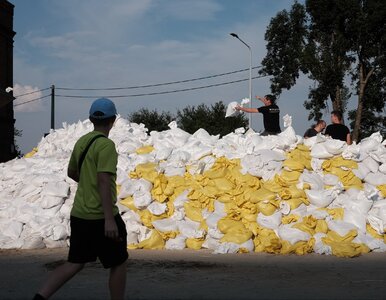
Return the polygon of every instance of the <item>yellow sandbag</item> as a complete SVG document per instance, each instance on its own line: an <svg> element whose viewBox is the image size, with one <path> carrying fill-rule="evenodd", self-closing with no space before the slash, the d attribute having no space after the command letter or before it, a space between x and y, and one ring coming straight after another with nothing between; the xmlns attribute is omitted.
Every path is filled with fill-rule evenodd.
<svg viewBox="0 0 386 300"><path fill-rule="evenodd" d="M309 241L299 241L292 245L289 241L283 240L282 242L282 246L280 250L280 254L285 254L283 255L292 254L302 255L313 252L314 239L310 239Z"/></svg>
<svg viewBox="0 0 386 300"><path fill-rule="evenodd" d="M164 241L165 239L165 241L170 239L174 239L179 233L178 231L170 231L164 232L158 231L158 232L161 236Z"/></svg>
<svg viewBox="0 0 386 300"><path fill-rule="evenodd" d="M284 200L287 200L293 198L307 198L307 196L303 189L299 189L294 185L292 185L287 188L284 188L278 193L280 198Z"/></svg>
<svg viewBox="0 0 386 300"><path fill-rule="evenodd" d="M165 244L165 242L162 237L160 233L156 230L153 230L151 235L150 238L147 239L135 245L129 245L128 248L131 249L163 249Z"/></svg>
<svg viewBox="0 0 386 300"><path fill-rule="evenodd" d="M269 190L264 187L262 187L257 190L253 191L249 189L248 191L249 195L249 200L254 203L265 200L272 200L276 199L276 193L273 192Z"/></svg>
<svg viewBox="0 0 386 300"><path fill-rule="evenodd" d="M150 145L146 145L148 146L144 146L137 149L136 150L135 152L138 154L146 154L151 153L154 149L154 147Z"/></svg>
<svg viewBox="0 0 386 300"><path fill-rule="evenodd" d="M127 196L129 197L124 198L126 199L120 200L120 204L121 204L127 207L131 210L136 211L138 211L138 209L134 204L134 200L132 196Z"/></svg>
<svg viewBox="0 0 386 300"><path fill-rule="evenodd" d="M334 167L332 167L329 173L338 176L340 180L345 188L345 189L352 188L363 189L363 184L360 178L359 178L350 170L344 170L340 168Z"/></svg>
<svg viewBox="0 0 386 300"><path fill-rule="evenodd" d="M266 201L261 201L257 203L257 207L259 212L263 213L264 215L269 216L273 214L277 209L279 206L279 202L274 200L264 200Z"/></svg>
<svg viewBox="0 0 386 300"><path fill-rule="evenodd" d="M201 222L204 220L202 215L202 211L201 207L198 206L197 203L196 203L192 201L188 201L184 203L184 205L185 213L188 218L196 222Z"/></svg>
<svg viewBox="0 0 386 300"><path fill-rule="evenodd" d="M282 187L287 187L290 185L282 179L278 174L276 174L273 179L266 181L261 181L261 188L264 188L276 194L277 193L278 193L284 188Z"/></svg>
<svg viewBox="0 0 386 300"><path fill-rule="evenodd" d="M379 239L383 239L383 235L378 234L378 233L370 224L366 224L366 229L367 233L368 233L374 238Z"/></svg>
<svg viewBox="0 0 386 300"><path fill-rule="evenodd" d="M274 232L273 230L264 228L265 229L260 228L258 234L256 234L254 239L253 240L255 247L255 252L262 252L273 253L277 254L280 253L280 250L282 246L282 242L281 241Z"/></svg>
<svg viewBox="0 0 386 300"><path fill-rule="evenodd" d="M286 159L283 163L283 168L287 168L292 171L296 171L301 172L304 170L305 166L301 161L298 161L292 158L288 159Z"/></svg>
<svg viewBox="0 0 386 300"><path fill-rule="evenodd" d="M301 197L303 198L292 198L288 200L284 201L290 205L291 210L293 210L297 208L302 204L309 205L310 203L308 199L309 198L305 198Z"/></svg>
<svg viewBox="0 0 386 300"><path fill-rule="evenodd" d="M241 244L249 240L252 236L252 232L249 230L247 230L246 228L242 230L231 230L224 234L225 235L221 238L221 242L231 242L239 244Z"/></svg>
<svg viewBox="0 0 386 300"><path fill-rule="evenodd" d="M214 180L213 178L213 182L217 188L219 192L226 192L231 190L235 188L234 184L227 179L225 178L215 178Z"/></svg>
<svg viewBox="0 0 386 300"><path fill-rule="evenodd" d="M386 198L386 184L384 185L380 185L376 186L377 188L381 193L382 197Z"/></svg>
<svg viewBox="0 0 386 300"><path fill-rule="evenodd" d="M197 250L201 249L202 245L204 242L205 241L204 238L187 238L186 241L186 247L190 249Z"/></svg>
<svg viewBox="0 0 386 300"><path fill-rule="evenodd" d="M154 179L153 185L153 189L151 191L152 198L157 201L162 203L166 201L171 193L167 192L166 193L168 186L168 181L167 177L163 174L158 174Z"/></svg>
<svg viewBox="0 0 386 300"><path fill-rule="evenodd" d="M241 232L243 231L247 231L246 227L245 226L241 221L237 221L230 219L227 217L220 219L217 223L217 227L221 233L225 234L231 231L237 231Z"/></svg>
<svg viewBox="0 0 386 300"><path fill-rule="evenodd" d="M305 216L302 220L302 222L297 223L292 226L294 228L296 228L309 234L312 236L315 234L315 230L317 223L317 219L310 215L309 216Z"/></svg>
<svg viewBox="0 0 386 300"><path fill-rule="evenodd" d="M151 182L154 182L154 180L158 175L156 168L157 165L154 163L145 163L141 164L138 164L135 169L134 171L130 172L130 177L135 179L142 178L147 180Z"/></svg>
<svg viewBox="0 0 386 300"><path fill-rule="evenodd" d="M327 233L329 229L328 230L328 225L326 221L323 219L321 220L317 220L317 223L315 229L315 233L325 233L325 234Z"/></svg>
<svg viewBox="0 0 386 300"><path fill-rule="evenodd" d="M297 183L299 178L301 174L301 172L296 171L292 171L282 170L280 176L280 177L286 184L282 186L288 186L291 184Z"/></svg>
<svg viewBox="0 0 386 300"><path fill-rule="evenodd" d="M336 157L326 160L322 163L322 169L328 172L332 171L333 168L338 168L357 169L358 167L358 165L356 161L344 159L342 156L336 156Z"/></svg>
<svg viewBox="0 0 386 300"><path fill-rule="evenodd" d="M301 216L292 214L285 216L282 217L282 224L288 224L298 222L301 218Z"/></svg>
<svg viewBox="0 0 386 300"><path fill-rule="evenodd" d="M370 252L370 250L366 245L349 242L338 242L330 239L326 237L323 237L322 240L326 245L330 246L332 251L333 255L340 257L355 257L360 255L366 253Z"/></svg>
<svg viewBox="0 0 386 300"><path fill-rule="evenodd" d="M24 158L28 158L32 157L38 152L38 148L34 147L36 148L31 149L33 150L28 153L24 155Z"/></svg>
<svg viewBox="0 0 386 300"><path fill-rule="evenodd" d="M164 219L165 217L161 215L160 216L156 216L151 213L148 209L143 209L145 210L138 210L137 212L139 215L142 222L145 226L149 228L153 228L152 222L156 220Z"/></svg>
<svg viewBox="0 0 386 300"><path fill-rule="evenodd" d="M325 210L332 216L334 220L343 220L344 214L344 208L340 207L338 208L330 208L332 209L326 208L319 208L323 210Z"/></svg>

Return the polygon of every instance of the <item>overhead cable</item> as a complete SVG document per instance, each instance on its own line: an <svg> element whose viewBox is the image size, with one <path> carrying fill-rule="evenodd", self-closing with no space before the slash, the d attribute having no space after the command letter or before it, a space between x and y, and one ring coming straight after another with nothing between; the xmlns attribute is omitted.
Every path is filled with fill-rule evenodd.
<svg viewBox="0 0 386 300"><path fill-rule="evenodd" d="M232 81L227 82L208 85L190 88L180 89L168 91L159 92L143 93L138 94L118 95L110 95L98 96L70 95L64 95L56 94L55 96L59 97L70 98L99 98L97 97L115 98L133 97L148 96L156 95L169 94L173 93L189 91L202 89L219 86L231 84L246 81L250 79L248 77L247 79L243 79ZM254 79L266 77L269 75L266 75L262 76L258 76L251 78Z"/></svg>
<svg viewBox="0 0 386 300"><path fill-rule="evenodd" d="M48 97L52 95L49 95L51 94L44 96L38 98L32 99L31 100L20 103L14 104L14 107L17 106L23 105L28 103L40 100Z"/></svg>
<svg viewBox="0 0 386 300"><path fill-rule="evenodd" d="M91 91L112 90L134 89L142 88L157 87L175 84L191 82L201 80L213 78L237 73L242 72L249 70L249 68L247 69L243 69L224 73L213 75L202 77L190 79L161 83L142 85L125 87L121 87L99 88L74 88L60 87L56 87L56 90L66 90L87 91ZM256 66L251 69L261 68L261 66Z"/></svg>

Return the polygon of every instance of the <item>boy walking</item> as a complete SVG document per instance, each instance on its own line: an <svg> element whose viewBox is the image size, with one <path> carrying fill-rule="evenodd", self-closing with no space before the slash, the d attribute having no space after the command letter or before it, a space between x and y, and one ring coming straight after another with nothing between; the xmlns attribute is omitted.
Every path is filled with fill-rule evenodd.
<svg viewBox="0 0 386 300"><path fill-rule="evenodd" d="M54 270L33 299L47 299L51 296L63 285L82 269L87 262L94 262L98 257L104 268L110 269L109 286L111 299L124 299L126 279L126 262L128 257L127 248L126 228L116 205L116 169L118 155L113 141L107 137L114 124L117 112L114 103L106 98L99 98L92 103L89 113L89 118L94 126L94 130L81 137L75 144L68 166L68 176L79 183L71 212L70 224L71 228L70 245L68 261Z"/></svg>

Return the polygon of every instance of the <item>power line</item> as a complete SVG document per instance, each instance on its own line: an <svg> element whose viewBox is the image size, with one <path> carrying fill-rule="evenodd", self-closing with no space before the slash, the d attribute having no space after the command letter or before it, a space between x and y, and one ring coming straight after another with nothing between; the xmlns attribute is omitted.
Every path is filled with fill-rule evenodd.
<svg viewBox="0 0 386 300"><path fill-rule="evenodd" d="M144 85L142 85L125 87L121 87L99 88L74 88L60 87L56 87L57 90L67 90L86 91L91 91L112 90L133 89L143 88L156 87L175 84L191 82L201 80L213 78L237 73L242 72L249 70L249 68L247 69L243 69L224 73L213 75L196 78L169 82ZM252 68L255 69L263 67L261 66L256 66Z"/></svg>
<svg viewBox="0 0 386 300"><path fill-rule="evenodd" d="M23 105L28 103L40 100L48 97L52 95L49 95L51 94L44 96L38 98L32 99L31 100L20 103L14 104L14 107L17 106Z"/></svg>
<svg viewBox="0 0 386 300"><path fill-rule="evenodd" d="M16 96L14 95L15 98L24 97L22 96L30 95L35 93L42 92L49 89L50 88L46 88L42 89L35 91L19 95Z"/></svg>
<svg viewBox="0 0 386 300"><path fill-rule="evenodd" d="M100 98L98 97L115 98L133 97L148 96L166 94L181 92L196 90L202 89L219 86L237 83L249 80L250 79L241 79L239 80L231 81L227 82L208 85L190 88L180 89L168 91L161 92L143 93L139 94L119 95L110 95L98 96L70 95L64 95L56 94L57 97L72 98ZM269 75L264 75L262 76L257 76L252 78L252 79L256 79L266 77Z"/></svg>

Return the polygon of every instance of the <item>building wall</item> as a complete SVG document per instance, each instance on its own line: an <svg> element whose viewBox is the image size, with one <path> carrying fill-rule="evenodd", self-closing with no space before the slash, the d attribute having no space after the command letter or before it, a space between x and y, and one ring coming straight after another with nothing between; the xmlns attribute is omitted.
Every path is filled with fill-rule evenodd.
<svg viewBox="0 0 386 300"><path fill-rule="evenodd" d="M13 95L12 93L6 93L5 88L13 86L13 38L15 34L13 30L13 25L14 5L5 0L0 0L0 162L4 162L16 157L16 154L14 138L14 126Z"/></svg>

